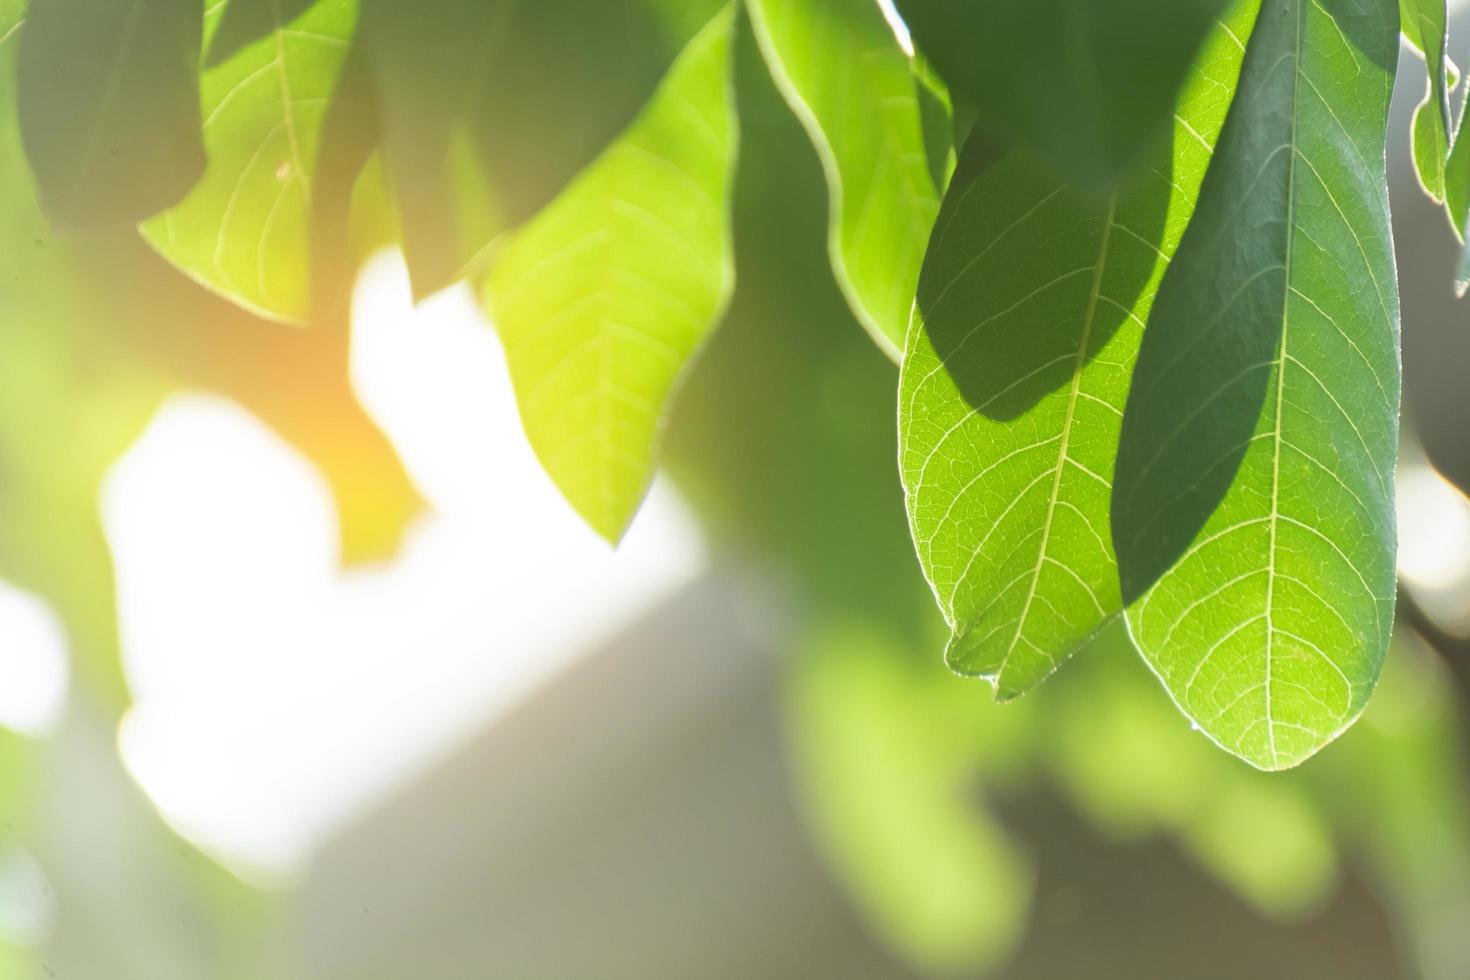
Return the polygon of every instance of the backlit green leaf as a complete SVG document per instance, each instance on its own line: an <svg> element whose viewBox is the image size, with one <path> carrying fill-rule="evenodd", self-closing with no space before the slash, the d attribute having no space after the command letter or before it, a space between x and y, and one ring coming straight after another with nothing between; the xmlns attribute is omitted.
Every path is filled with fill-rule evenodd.
<svg viewBox="0 0 1470 980"><path fill-rule="evenodd" d="M1360 714L1378 675L1389 639L1395 595L1393 481L1399 402L1398 305L1385 173L1384 132L1397 52L1397 8L1393 0L1265 0L1252 36L1238 91L1188 231L1160 288L1138 360L1123 422L1112 514L1121 578L1132 638L1178 704L1210 738L1255 766L1274 769L1295 765L1330 741Z"/></svg>
<svg viewBox="0 0 1470 980"><path fill-rule="evenodd" d="M1121 608L1109 522L1110 489L1120 422L1130 373L1158 283L1186 225L1229 101L1256 5L1246 2L1213 32L1183 93L1172 141L1160 141L1141 179L1121 193L1101 199L1059 176L1033 150L1016 150L987 169L983 141L972 140L951 186L924 267L900 383L900 461L918 555L954 633L945 656L955 670L992 678L998 697L1009 698L1032 687Z"/></svg>
<svg viewBox="0 0 1470 980"><path fill-rule="evenodd" d="M204 169L197 68L201 35L201 11L198 3L178 0L33 0L19 53L18 92L21 133L45 211L58 226L69 229L132 224L180 200ZM19 11L8 3L9 10L0 9L0 35L8 34Z"/></svg>
<svg viewBox="0 0 1470 980"><path fill-rule="evenodd" d="M382 102L386 169L398 202L403 244L416 296L428 295L464 275L498 235L534 216L632 120L679 52L719 9L721 0L363 0L363 28Z"/></svg>
<svg viewBox="0 0 1470 980"><path fill-rule="evenodd" d="M0 44L4 43L16 34L24 18L26 6L26 0L0 0Z"/></svg>
<svg viewBox="0 0 1470 980"><path fill-rule="evenodd" d="M925 244L938 207L938 197L928 165L918 79L874 0L751 0L748 6L756 37L779 89L808 132L822 162L829 186L829 248L836 276L856 315L884 351L896 359L902 348Z"/></svg>
<svg viewBox="0 0 1470 980"><path fill-rule="evenodd" d="M541 462L560 490L591 526L612 542L620 537L651 482L666 403L690 359L720 317L733 284L729 222L730 180L736 145L736 126L729 91L728 68L732 13L726 9L694 38L636 122L507 246L489 278L486 299L503 340L525 430Z"/></svg>
<svg viewBox="0 0 1470 980"><path fill-rule="evenodd" d="M1425 192L1437 201L1445 199L1445 168L1449 150L1450 115L1448 78L1446 3L1442 0L1399 0L1402 33L1425 60L1427 73L1426 95L1415 109L1412 124L1412 153L1417 175Z"/></svg>
<svg viewBox="0 0 1470 980"><path fill-rule="evenodd" d="M1063 169L1096 185L1106 185L1149 149L1167 128L1167 121L1190 64L1213 21L1229 4L1224 0L896 0L920 51L933 62L957 98L967 100L979 113L982 126L1001 139L1023 138L1043 150Z"/></svg>
<svg viewBox="0 0 1470 980"><path fill-rule="evenodd" d="M207 287L264 316L297 322L310 318L314 290L339 288L342 270L335 267L345 238L347 206L353 180L371 143L370 107L347 81L347 56L356 18L355 0L319 0L307 6L298 0L214 0L205 17L205 69L201 80L205 145L209 160L202 179L182 202L142 225L143 234L165 257Z"/></svg>

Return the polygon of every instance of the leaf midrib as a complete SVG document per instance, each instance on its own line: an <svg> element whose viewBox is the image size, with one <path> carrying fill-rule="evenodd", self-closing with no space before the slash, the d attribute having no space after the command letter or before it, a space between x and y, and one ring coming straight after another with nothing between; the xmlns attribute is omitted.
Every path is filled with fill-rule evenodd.
<svg viewBox="0 0 1470 980"><path fill-rule="evenodd" d="M1068 460L1068 453L1080 388L1107 260L1117 203L1115 195L1110 198L1104 220L1094 274L1074 362L1067 407L1063 422L1055 471L1048 502L1037 559L1012 639L996 673L997 683L1002 678L1018 643L1022 638L1037 591L1041 572L1048 558L1047 552L1062 480Z"/></svg>
<svg viewBox="0 0 1470 980"><path fill-rule="evenodd" d="M1294 68L1290 111L1291 125L1289 144L1291 148L1288 158L1286 215L1286 241L1283 265L1282 331L1276 368L1277 385L1274 422L1271 509L1268 530L1266 599L1264 612L1266 631L1264 694L1264 709L1268 744L1273 766L1280 765L1275 738L1275 720L1272 710L1272 692L1275 630L1273 611L1276 575L1277 532L1279 520L1280 463L1288 340L1290 299L1292 294L1292 265L1295 237L1295 176L1296 172L1299 93L1303 70L1301 55L1305 3L1299 3L1297 8L1296 35L1293 47Z"/></svg>

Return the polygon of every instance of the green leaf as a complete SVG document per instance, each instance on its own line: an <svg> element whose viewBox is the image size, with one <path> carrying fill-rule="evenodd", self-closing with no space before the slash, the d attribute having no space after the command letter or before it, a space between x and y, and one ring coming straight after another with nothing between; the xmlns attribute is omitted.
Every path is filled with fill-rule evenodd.
<svg viewBox="0 0 1470 980"><path fill-rule="evenodd" d="M347 209L353 181L371 145L371 110L346 68L356 17L355 0L319 0L303 9L300 0L214 0L206 13L206 67L201 79L205 145L209 160L202 179L183 201L142 225L143 236L166 258L202 284L260 315L294 323L311 318L315 289L325 292L322 302L337 300L343 284Z"/></svg>
<svg viewBox="0 0 1470 980"><path fill-rule="evenodd" d="M537 213L634 118L678 53L720 8L721 0L419 0L363 0L363 29L382 101L386 169L398 202L404 249L416 297L433 293L469 272L497 236Z"/></svg>
<svg viewBox="0 0 1470 980"><path fill-rule="evenodd" d="M3 44L14 36L23 22L26 8L26 0L0 0L0 44Z"/></svg>
<svg viewBox="0 0 1470 980"><path fill-rule="evenodd" d="M641 115L619 139L506 247L487 284L486 299L503 340L526 434L547 472L584 519L610 542L620 538L652 479L665 405L693 355L721 315L733 286L730 234L730 183L737 137L728 77L732 12L726 8L692 40Z"/></svg>
<svg viewBox="0 0 1470 980"><path fill-rule="evenodd" d="M1442 0L1399 0L1402 33L1427 64L1426 95L1415 109L1412 122L1412 154L1421 187L1435 201L1445 200L1445 170L1450 146L1449 65L1446 54L1447 34L1446 3Z"/></svg>
<svg viewBox="0 0 1470 980"><path fill-rule="evenodd" d="M1228 106L1255 6L1246 2L1212 34L1182 95L1173 140L1161 142L1136 186L1102 199L1058 175L1030 149L1016 150L986 169L984 141L971 140L946 200L924 267L900 383L900 460L911 524L921 563L953 632L945 657L955 670L991 678L1001 699L1032 688L1121 608L1109 522L1110 489L1120 421L1131 369L1160 278L1182 234Z"/></svg>
<svg viewBox="0 0 1470 980"><path fill-rule="evenodd" d="M1001 140L1027 140L1051 157L1058 166L1098 187L1112 182L1140 158L1163 132L1192 60L1213 21L1229 5L1226 0L896 0L917 45L947 81L954 95L976 106L982 127Z"/></svg>
<svg viewBox="0 0 1470 980"><path fill-rule="evenodd" d="M836 277L857 317L885 353L896 359L902 348L925 244L938 209L938 196L929 169L918 79L874 0L753 0L747 5L756 37L776 84L810 136L826 173L829 187L829 249Z"/></svg>
<svg viewBox="0 0 1470 980"><path fill-rule="evenodd" d="M1031 712L997 710L978 701L977 692L930 661L918 669L907 659L908 650L882 627L858 621L820 622L786 664L782 687L794 789L820 851L878 937L932 976L973 976L1004 961L1023 935L1035 885L1035 869L984 802L980 789L983 767L1004 765L997 758L1030 750L1038 720Z"/></svg>
<svg viewBox="0 0 1470 980"><path fill-rule="evenodd" d="M1112 512L1122 585L1134 642L1180 707L1213 740L1255 766L1277 770L1301 762L1343 731L1362 710L1378 675L1389 639L1395 595L1393 481L1399 404L1398 306L1385 171L1385 127L1397 49L1397 6L1390 0L1265 0L1252 37L1237 93L1188 230L1161 287L1144 339L1125 411Z"/></svg>
<svg viewBox="0 0 1470 980"><path fill-rule="evenodd" d="M17 84L21 133L44 208L57 227L72 230L133 223L179 201L204 169L197 67L201 35L201 14L198 4L176 0L34 0L20 47ZM13 30L0 19L0 35ZM13 5L0 16L19 14Z"/></svg>

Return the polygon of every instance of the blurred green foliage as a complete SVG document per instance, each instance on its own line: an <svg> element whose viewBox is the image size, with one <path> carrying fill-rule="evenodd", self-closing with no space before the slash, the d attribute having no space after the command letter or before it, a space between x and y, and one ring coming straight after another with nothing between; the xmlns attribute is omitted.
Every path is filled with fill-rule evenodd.
<svg viewBox="0 0 1470 980"><path fill-rule="evenodd" d="M785 112L747 36L736 61L743 135L736 210L737 292L729 318L694 374L670 432L672 469L705 515L718 548L773 575L798 640L786 662L785 705L795 788L832 869L883 937L908 958L940 976L1000 964L1027 932L1034 874L1024 829L1009 826L994 806L1030 792L1056 793L1106 837L1123 842L1161 835L1261 914L1290 921L1321 907L1348 862L1374 880L1423 976L1453 978L1470 956L1462 923L1470 920L1470 797L1461 705L1438 657L1410 634L1399 637L1364 722L1299 771L1266 775L1218 751L1180 715L1114 623L1039 694L997 706L984 685L955 677L932 655L945 636L906 532L892 424L895 371L858 333L825 261L819 164L795 122Z"/></svg>
<svg viewBox="0 0 1470 980"><path fill-rule="evenodd" d="M951 676L934 655L945 634L913 552L896 475L894 367L862 334L829 265L828 192L814 147L773 84L748 22L738 21L736 71L743 136L734 215L739 289L671 424L672 469L699 507L724 558L754 565L793 626L782 691L794 786L824 856L880 936L912 962L941 975L1000 964L1028 930L1037 875L1024 828L1007 816L1011 800L1050 792L1115 841L1162 836L1263 915L1288 919L1312 913L1350 864L1372 875L1425 975L1453 978L1470 959L1470 821L1461 705L1433 653L1403 633L1363 724L1302 770L1271 778L1215 751L1172 707L1115 627L1077 656L1075 667L1039 696L997 707L983 686ZM39 949L0 938L0 976L113 977L123 962L153 980L290 980L288 903L242 884L173 835L120 768L113 732L128 699L119 664L111 563L96 512L100 481L170 391L207 387L238 399L324 468L338 500L347 560L390 554L420 502L386 440L367 419L347 383L347 314L337 310L303 333L269 324L198 289L125 230L80 240L55 236L41 213L8 98L0 124L0 509L0 576L46 597L67 622L79 683L63 730L45 741L0 734L0 856L21 849L43 865L57 892L59 916L49 944ZM513 205L429 202L480 222L418 265L423 292L498 234L501 207L530 215L609 140L638 102L621 87L585 133L568 127L544 160L523 145L495 147L508 179L533 187ZM356 191L359 247L415 236L395 219L391 161L370 161ZM651 88L672 49L659 42L636 82ZM939 96L929 90L926 136L949 127ZM0 90L13 85L14 45L0 42ZM930 142L935 175L948 171L948 132ZM653 15L687 28L682 5L664 0ZM598 64L586 61L578 92L599 88ZM0 39L20 7L0 0ZM597 48L596 18L580 34ZM259 43L246 18L240 44Z"/></svg>

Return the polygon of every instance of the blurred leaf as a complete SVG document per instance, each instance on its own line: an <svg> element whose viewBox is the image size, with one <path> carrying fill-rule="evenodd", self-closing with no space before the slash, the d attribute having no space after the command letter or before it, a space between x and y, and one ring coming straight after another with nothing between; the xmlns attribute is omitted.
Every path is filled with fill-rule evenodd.
<svg viewBox="0 0 1470 980"><path fill-rule="evenodd" d="M1323 754L1321 763L1301 770L1313 779L1317 794L1345 834L1364 853L1376 875L1380 889L1424 977L1458 979L1470 957L1470 936L1462 926L1470 917L1470 789L1464 735L1463 699L1457 698L1453 679L1442 660L1413 634L1395 634L1393 648L1374 697L1360 724L1342 740L1342 749Z"/></svg>
<svg viewBox="0 0 1470 980"><path fill-rule="evenodd" d="M281 0L219 0L206 12L206 47L211 53L233 49L229 56L207 67L201 78L205 145L209 160L202 180L183 201L142 225L142 232L160 253L200 283L259 315L291 322L305 322L312 314L314 288L324 291L319 307L336 301L344 284L347 218L353 181L372 145L371 109L346 58L356 19L356 0L319 0L290 20L283 16ZM219 34L246 16L268 21L263 35L219 48Z"/></svg>
<svg viewBox="0 0 1470 980"><path fill-rule="evenodd" d="M1223 747L1260 768L1296 765L1335 737L1362 711L1382 663L1393 619L1395 539L1392 484L1398 420L1398 309L1384 167L1385 125L1397 46L1397 9L1384 0L1319 6L1314 0L1267 0L1256 23L1238 90L1190 227L1161 286L1142 345L1123 421L1111 515L1132 636L1181 709Z"/></svg>
<svg viewBox="0 0 1470 980"><path fill-rule="evenodd" d="M321 467L339 504L345 560L380 558L396 549L406 523L422 505L392 447L355 399L348 376L348 321L340 313L309 331L277 330L179 276L129 229L72 238L54 238L38 206L20 146L13 101L0 101L0 256L0 447L0 514L0 576L47 599L64 622L72 650L75 684L109 712L120 713L129 703L118 651L116 601L110 554L99 517L98 492L107 470L145 427L164 396L179 389L216 391L238 400ZM11 85L15 45L0 47L0 91Z"/></svg>
<svg viewBox="0 0 1470 980"><path fill-rule="evenodd" d="M1446 56L1447 24L1445 0L1399 0L1402 33L1425 61L1427 74L1426 95L1414 111L1412 123L1412 155L1421 187L1435 201L1445 200L1445 171L1449 150L1450 117L1449 94L1449 75L1451 68Z"/></svg>
<svg viewBox="0 0 1470 980"><path fill-rule="evenodd" d="M883 938L911 960L938 974L968 971L999 962L1019 940L1031 902L1033 870L996 821L967 791L980 745L1022 745L1028 717L1025 712L1001 711L974 702L961 683L932 664L929 670L911 671L878 629L852 625L827 627L809 638L787 679L788 716L799 796L836 871Z"/></svg>
<svg viewBox="0 0 1470 980"><path fill-rule="evenodd" d="M897 360L903 345L924 247L938 207L935 187L929 171L918 79L874 0L753 0L747 5L755 33L779 89L809 134L826 172L830 196L830 253L837 279L859 320L886 354Z"/></svg>
<svg viewBox="0 0 1470 980"><path fill-rule="evenodd" d="M897 5L920 51L931 60L956 96L973 104L993 136L1028 141L1051 157L1055 166L1096 186L1111 183L1141 157L1163 131L1189 67L1214 18L1224 12L1229 0L990 0L982 3L959 0L897 0Z"/></svg>
<svg viewBox="0 0 1470 980"><path fill-rule="evenodd" d="M486 298L503 342L529 441L557 486L590 525L612 542L620 538L652 479L665 405L689 360L723 313L733 282L729 221L730 191L737 137L728 74L732 12L727 8L693 39L634 125L506 247L487 285Z"/></svg>
<svg viewBox="0 0 1470 980"><path fill-rule="evenodd" d="M57 226L71 230L134 223L178 202L204 171L198 72L201 31L200 3L177 0L32 0L19 55L18 94L21 133L45 210ZM0 10L0 35L7 34L17 10Z"/></svg>
<svg viewBox="0 0 1470 980"><path fill-rule="evenodd" d="M386 171L398 204L405 252L416 297L426 296L462 276L498 235L537 213L632 120L676 55L719 9L721 0L537 0L417 0L363 0L364 33L382 103Z"/></svg>
<svg viewBox="0 0 1470 980"><path fill-rule="evenodd" d="M12 38L18 31L26 12L27 0L0 0L0 45Z"/></svg>
<svg viewBox="0 0 1470 980"><path fill-rule="evenodd" d="M1180 834L1195 857L1255 908L1278 919L1300 916L1324 900L1335 880L1336 856L1331 830L1319 809L1294 786L1259 779L1237 778L1230 781Z"/></svg>
<svg viewBox="0 0 1470 980"><path fill-rule="evenodd" d="M1140 181L1115 195L1099 199L1065 179L1029 150L1016 150L990 167L984 140L971 140L949 193L923 271L900 384L900 464L918 556L954 631L945 657L954 670L989 677L1003 700L1032 688L1121 608L1109 523L1110 484L1123 405L1138 345L1160 278L1184 231L1243 57L1235 36L1247 32L1256 6L1247 2L1212 34L1182 95L1172 143L1160 143Z"/></svg>
<svg viewBox="0 0 1470 980"><path fill-rule="evenodd" d="M921 121L931 180L941 199L954 171L958 147L963 143L955 117L955 107L947 87L923 58L915 56L909 59L916 78ZM908 324L906 319L902 333L906 337Z"/></svg>
<svg viewBox="0 0 1470 980"><path fill-rule="evenodd" d="M1199 864L1259 911L1274 918L1296 917L1322 903L1336 878L1337 856L1330 826L1322 810L1297 781L1258 773L1225 756L1194 732L1160 693L1119 623L1099 634L1073 669L1066 672L1046 699L1043 725L1049 745L1047 764L1076 807L1112 837L1130 840L1161 832L1173 835Z"/></svg>
<svg viewBox="0 0 1470 980"><path fill-rule="evenodd" d="M697 362L670 419L667 456L672 473L700 510L715 548L759 565L773 576L793 609L840 609L901 622L904 630L927 635L939 621L915 561L904 518L901 489L894 477L893 366L862 331L830 273L825 179L807 136L777 90L750 30L737 30L735 66L741 141L734 196L737 287L728 315Z"/></svg>

